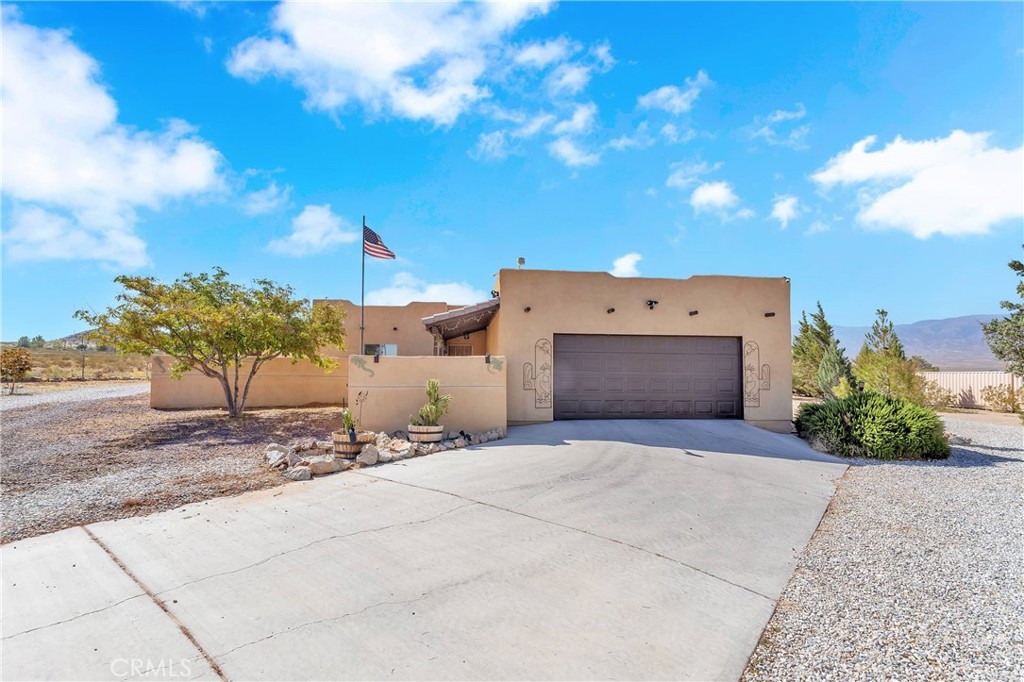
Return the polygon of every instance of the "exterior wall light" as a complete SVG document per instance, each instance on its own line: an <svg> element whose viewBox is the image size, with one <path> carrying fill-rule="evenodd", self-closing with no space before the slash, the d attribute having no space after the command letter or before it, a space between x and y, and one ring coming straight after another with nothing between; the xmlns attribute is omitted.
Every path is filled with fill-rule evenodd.
<svg viewBox="0 0 1024 682"><path fill-rule="evenodd" d="M523 308L524 313L528 313L533 309L529 306L527 306Z"/></svg>
<svg viewBox="0 0 1024 682"><path fill-rule="evenodd" d="M648 299L645 303L650 310L653 310L655 307L659 302L656 300L652 299Z"/></svg>
<svg viewBox="0 0 1024 682"><path fill-rule="evenodd" d="M769 318L775 317L777 313L773 312L766 312L765 314L764 312L764 317Z"/></svg>
<svg viewBox="0 0 1024 682"><path fill-rule="evenodd" d="M398 327L396 325L394 328L393 326L393 331L398 331Z"/></svg>
<svg viewBox="0 0 1024 682"><path fill-rule="evenodd" d="M499 296L499 291L497 290L491 290L490 292L491 298L498 298Z"/></svg>
<svg viewBox="0 0 1024 682"><path fill-rule="evenodd" d="M609 308L608 308L606 312L609 314L611 314L615 312L615 308L613 307Z"/></svg>
<svg viewBox="0 0 1024 682"><path fill-rule="evenodd" d="M375 353L373 362L379 364L381 355L379 351Z"/></svg>
<svg viewBox="0 0 1024 682"><path fill-rule="evenodd" d="M688 312L689 316L694 316L698 315L699 311L697 310L692 310Z"/></svg>
<svg viewBox="0 0 1024 682"><path fill-rule="evenodd" d="M491 357L490 353L486 353L484 357L485 363L486 364L491 364Z"/></svg>

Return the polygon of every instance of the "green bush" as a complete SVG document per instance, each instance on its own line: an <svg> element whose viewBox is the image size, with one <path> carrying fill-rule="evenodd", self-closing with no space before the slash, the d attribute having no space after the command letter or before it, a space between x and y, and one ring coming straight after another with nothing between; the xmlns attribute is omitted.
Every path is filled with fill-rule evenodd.
<svg viewBox="0 0 1024 682"><path fill-rule="evenodd" d="M857 393L845 398L801 405L796 421L797 432L815 448L838 456L884 459L935 459L949 457L950 449L941 421L934 411L903 399L875 393Z"/></svg>

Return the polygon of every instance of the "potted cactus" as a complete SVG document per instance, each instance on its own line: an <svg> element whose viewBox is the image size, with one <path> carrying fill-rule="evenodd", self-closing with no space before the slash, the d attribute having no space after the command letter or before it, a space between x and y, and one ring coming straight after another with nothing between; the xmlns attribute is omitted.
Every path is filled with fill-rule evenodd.
<svg viewBox="0 0 1024 682"><path fill-rule="evenodd" d="M439 422L447 410L452 398L451 394L440 395L440 385L438 379L429 379L426 384L427 401L419 410L416 416L410 416L408 432L410 441L417 442L439 442L443 439L444 428Z"/></svg>
<svg viewBox="0 0 1024 682"><path fill-rule="evenodd" d="M348 458L354 458L359 454L363 446L373 440L373 433L357 434L358 423L349 409L345 408L342 412L343 429L332 433L334 451L337 456Z"/></svg>

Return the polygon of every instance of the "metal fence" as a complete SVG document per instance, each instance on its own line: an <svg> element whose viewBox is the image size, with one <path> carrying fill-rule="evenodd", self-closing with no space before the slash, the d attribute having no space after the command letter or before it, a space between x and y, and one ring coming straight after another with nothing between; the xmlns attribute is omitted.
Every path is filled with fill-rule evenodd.
<svg viewBox="0 0 1024 682"><path fill-rule="evenodd" d="M1013 391L1022 385L1022 380L1008 372L990 371L940 371L936 372L920 372L921 376L936 383L942 388L951 391L957 401L956 406L967 408L983 408L987 407L981 396L983 389L988 386L1009 386Z"/></svg>

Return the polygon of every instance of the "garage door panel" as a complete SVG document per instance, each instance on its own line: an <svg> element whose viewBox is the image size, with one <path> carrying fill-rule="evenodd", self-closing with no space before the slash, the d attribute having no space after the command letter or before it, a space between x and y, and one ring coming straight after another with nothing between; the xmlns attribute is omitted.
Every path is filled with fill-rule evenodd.
<svg viewBox="0 0 1024 682"><path fill-rule="evenodd" d="M613 418L742 418L741 339L734 337L705 337L618 335L570 335L556 334L554 338L553 366L556 419Z"/></svg>

